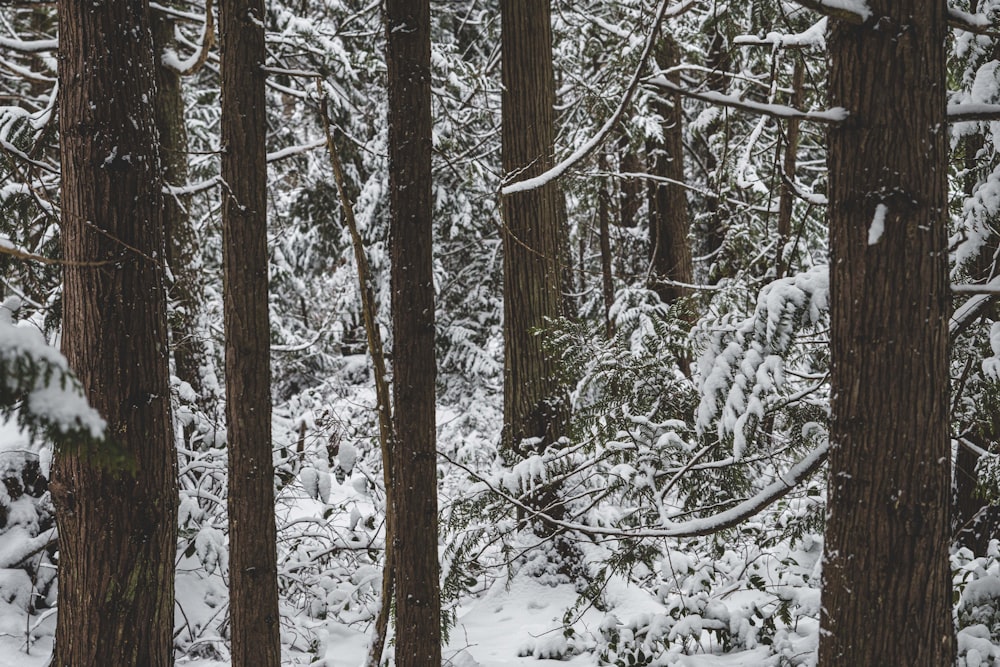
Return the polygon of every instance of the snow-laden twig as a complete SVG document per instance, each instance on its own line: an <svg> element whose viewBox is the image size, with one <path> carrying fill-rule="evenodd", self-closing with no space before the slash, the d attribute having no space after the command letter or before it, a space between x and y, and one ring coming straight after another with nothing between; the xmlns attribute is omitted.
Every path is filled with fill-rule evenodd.
<svg viewBox="0 0 1000 667"><path fill-rule="evenodd" d="M267 162L273 162L310 151L325 146L327 141L324 137L305 144L287 147L271 152L266 155Z"/></svg>
<svg viewBox="0 0 1000 667"><path fill-rule="evenodd" d="M539 175L502 186L500 191L503 196L539 188L562 176L566 171L584 159L600 146L609 134L614 130L633 98L641 80L643 71L657 40L661 23L666 18L680 15L694 5L696 0L685 0L668 7L668 0L661 0L648 37L633 75L617 108L595 135L562 161Z"/></svg>

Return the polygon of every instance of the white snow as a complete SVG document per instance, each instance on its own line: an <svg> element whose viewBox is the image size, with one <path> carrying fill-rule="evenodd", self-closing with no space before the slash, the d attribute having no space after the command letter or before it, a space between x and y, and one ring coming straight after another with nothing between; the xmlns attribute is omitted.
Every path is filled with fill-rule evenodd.
<svg viewBox="0 0 1000 667"><path fill-rule="evenodd" d="M886 204L880 203L876 207L868 232L868 245L871 246L880 242L884 233L885 225L885 220L888 210Z"/></svg>

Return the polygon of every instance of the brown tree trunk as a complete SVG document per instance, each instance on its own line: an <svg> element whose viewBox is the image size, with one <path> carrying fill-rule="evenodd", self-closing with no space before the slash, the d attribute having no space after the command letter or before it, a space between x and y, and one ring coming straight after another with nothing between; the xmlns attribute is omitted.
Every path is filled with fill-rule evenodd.
<svg viewBox="0 0 1000 667"><path fill-rule="evenodd" d="M197 242L187 209L190 197L165 194L163 202L164 225L166 238L166 256L172 279L169 292L173 305L169 319L172 341L172 350L177 377L190 384L197 395L202 395L201 368L205 353L197 332L197 315L202 299L202 291L197 262ZM155 116L161 144L161 159L164 183L169 186L182 186L188 183L187 153L188 143L185 123L182 78L178 72L162 64L159 59L164 50L174 45L175 22L169 14L163 11L154 11L151 16L157 66Z"/></svg>
<svg viewBox="0 0 1000 667"><path fill-rule="evenodd" d="M614 331L614 324L611 318L610 313L614 303L614 286L613 263L610 234L611 200L610 183L606 180L602 180L599 186L598 201L599 239L602 273L602 292L604 304L605 334L608 339L612 338ZM607 154L601 156L601 166L603 171L609 171Z"/></svg>
<svg viewBox="0 0 1000 667"><path fill-rule="evenodd" d="M618 225L626 228L636 226L636 217L641 207L644 189L642 181L637 178L625 178L620 181ZM641 162L636 154L629 145L627 137L622 136L618 142L619 156L619 171L626 173L640 173L643 169Z"/></svg>
<svg viewBox="0 0 1000 667"><path fill-rule="evenodd" d="M829 132L832 398L830 477L825 552L820 663L824 665L948 665L954 662L950 569L948 560L950 481L948 330L950 304L946 223L947 212L946 31L945 5L935 0L917 0L904 4L883 0L868 2L873 18L859 26L837 23L830 37L830 105L846 107L851 116Z"/></svg>
<svg viewBox="0 0 1000 667"><path fill-rule="evenodd" d="M707 256L716 256L725 243L728 226L720 209L720 198L716 195L707 195L704 203L705 209L705 220L701 235L700 254ZM706 80L709 90L724 93L728 91L731 80L729 72L731 65L730 47L722 33L716 30L709 45L706 65L712 72ZM709 148L704 157L707 167L715 176L709 178L709 191L718 192L724 187L725 175L717 173L721 165L716 155ZM716 119L704 131L706 138L721 130L726 135L721 145L729 146L729 137L728 122ZM733 267L716 263L709 276L710 282L716 282L733 274Z"/></svg>
<svg viewBox="0 0 1000 667"><path fill-rule="evenodd" d="M541 337L534 332L547 326L547 319L562 316L562 272L560 262L565 247L565 224L559 190L554 182L542 187L506 196L503 201L504 307L505 362L503 451L508 458L526 454L519 449L523 440L535 437L531 450L539 450L556 441L562 430L563 401L556 386L554 361L543 349ZM502 162L506 176L522 178L538 175L553 164L554 136L554 83L552 61L551 10L549 0L502 0Z"/></svg>
<svg viewBox="0 0 1000 667"><path fill-rule="evenodd" d="M268 267L266 205L265 101L264 0L231 0L220 4L220 48L222 81L223 279L229 480L228 506L230 526L230 603L232 662L234 667L278 667L280 663L273 469L271 442L270 350L268 307Z"/></svg>
<svg viewBox="0 0 1000 667"><path fill-rule="evenodd" d="M691 283L693 279L692 257L688 241L689 219L685 190L681 184L685 182L683 155L683 113L680 94L673 94L668 100L654 102L654 108L662 119L663 143L651 142L647 144L652 175L670 179L673 183L652 181L650 185L650 269L649 282L652 289L657 292L664 303L671 303L689 293L688 289L671 283ZM663 71L679 64L679 48L671 36L663 36L654 54L658 65ZM669 75L675 83L679 83L679 73Z"/></svg>
<svg viewBox="0 0 1000 667"><path fill-rule="evenodd" d="M389 186L392 317L394 340L393 422L395 447L392 457L396 565L395 588L396 614L396 641L395 662L398 667L422 667L441 664L439 567L437 551L437 480L435 398L434 295L432 264L432 224L433 209L431 168L432 132L430 75L430 0L386 0L389 129Z"/></svg>
<svg viewBox="0 0 1000 667"><path fill-rule="evenodd" d="M177 507L177 469L169 407L166 308L163 280L163 232L161 179L157 136L151 105L155 72L148 3L119 0L95 4L60 0L59 17L62 244L65 257L62 348L92 404L107 420L107 438L125 455L124 465L70 450L58 451L53 468L52 492L60 537L58 622L54 666L166 667L173 664L172 650Z"/></svg>
<svg viewBox="0 0 1000 667"><path fill-rule="evenodd" d="M782 172L784 176L779 203L779 209L777 226L778 240L776 255L776 277L781 278L785 276L793 259L792 255L786 255L785 248L791 237L794 196L793 187L799 142L799 120L794 118L787 121ZM803 87L805 68L802 58L795 61L793 77L791 107L801 109L804 93Z"/></svg>

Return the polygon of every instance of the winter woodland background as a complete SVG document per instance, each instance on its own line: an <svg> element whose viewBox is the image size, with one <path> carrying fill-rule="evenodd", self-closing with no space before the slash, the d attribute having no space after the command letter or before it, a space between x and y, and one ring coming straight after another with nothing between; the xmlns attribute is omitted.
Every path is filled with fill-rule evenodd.
<svg viewBox="0 0 1000 667"><path fill-rule="evenodd" d="M438 488L444 660L461 667L513 664L638 665L814 665L817 661L830 405L826 125L837 118L826 99L828 23L843 20L791 2L551 1L558 161L587 144L627 98L620 119L598 147L558 180L566 219L561 257L564 315L537 332L567 400L561 439L515 458L502 451L504 349L503 312L500 6L496 0L439 0L431 4ZM371 269L379 323L390 356L386 70L382 3L358 0L272 0L266 10L268 227L274 473L282 662L305 665L362 665L378 607L384 550L385 493L376 400L352 241L332 174L324 116L335 130L347 190ZM59 348L62 306L56 7L51 3L17 0L0 5L0 277L6 299L0 309L0 480L0 665L45 665L52 649L56 620L58 540L48 482L54 448L67 439L100 436L104 422L85 402ZM204 1L153 2L160 67L179 72L180 106L158 110L177 131L163 158L174 170L165 178L184 225L168 231L172 410L180 469L174 648L177 664L229 664L227 477L220 207L220 71L218 50L207 43ZM988 284L996 278L1000 205L1000 121L986 118L949 126L949 250L954 313L950 324L951 426L954 465L951 566L959 664L1000 665L1000 543L993 540L1000 475L1000 323ZM1000 104L1000 39L990 26L998 2L957 0L947 45L949 104ZM560 496L561 529L547 532L523 520L539 492ZM873 245L883 234L884 209L866 232ZM685 252L667 257L668 241Z"/></svg>

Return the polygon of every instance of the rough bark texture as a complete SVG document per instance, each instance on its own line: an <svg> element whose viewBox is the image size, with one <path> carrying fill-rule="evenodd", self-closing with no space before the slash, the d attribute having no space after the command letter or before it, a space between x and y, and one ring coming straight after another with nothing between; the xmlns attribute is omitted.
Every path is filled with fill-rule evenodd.
<svg viewBox="0 0 1000 667"><path fill-rule="evenodd" d="M672 303L690 291L671 282L693 283L692 255L688 241L689 219L685 190L681 184L685 182L683 155L683 113L680 94L675 94L654 102L654 109L662 118L663 142L648 142L650 173L675 181L671 183L650 181L650 268L649 283L664 303ZM658 65L663 71L679 64L679 49L672 37L664 36L657 46L655 57ZM670 76L675 83L680 83L679 72Z"/></svg>
<svg viewBox="0 0 1000 667"><path fill-rule="evenodd" d="M503 199L504 309L505 362L503 451L508 458L518 458L522 440L536 437L534 447L539 449L557 440L562 428L563 402L556 389L554 361L543 351L542 338L533 333L547 326L546 319L562 316L562 272L559 262L566 247L561 193L554 182L543 187L508 196ZM549 0L501 0L502 41L502 162L506 176L528 177L537 175L553 165L554 129L554 83L552 61L551 10Z"/></svg>
<svg viewBox="0 0 1000 667"><path fill-rule="evenodd" d="M268 311L268 256L266 242L266 189L264 59L263 0L230 0L220 4L220 47L222 80L223 280L226 374L226 414L229 458L230 592L232 659L234 667L277 667L280 663L273 469L271 445L270 350Z"/></svg>
<svg viewBox="0 0 1000 667"><path fill-rule="evenodd" d="M432 268L432 219L433 209L431 171L430 0L387 0L386 8L389 126L389 182L392 315L394 342L393 420L395 449L392 455L396 536L396 639L395 662L398 667L422 667L441 664L440 603L437 527L438 523L435 401L434 292Z"/></svg>
<svg viewBox="0 0 1000 667"><path fill-rule="evenodd" d="M148 3L128 0L88 3L63 0L58 5L59 20L62 244L65 256L62 349L82 383L89 401L108 421L107 436L125 455L126 465L109 468L75 450L57 451L51 486L60 537L58 622L53 666L166 667L173 664L172 645L177 504L177 469L169 407L166 311L163 277L162 197L157 135L150 103L154 88L154 67Z"/></svg>
<svg viewBox="0 0 1000 667"><path fill-rule="evenodd" d="M872 19L859 27L838 22L830 36L830 104L845 107L852 116L829 132L831 281L832 425L820 651L821 665L949 665L954 659L948 543L949 535L950 445L948 427L948 319L950 312L946 226L947 126L945 122L945 4L934 0L915 0L909 3L871 0ZM879 236L871 227L879 205L884 205L884 232Z"/></svg>
<svg viewBox="0 0 1000 667"><path fill-rule="evenodd" d="M176 376L191 385L196 394L202 395L201 367L205 352L197 332L197 314L202 298L200 268L197 264L197 242L186 207L190 197L164 195L163 208L167 263L173 280L169 287L169 295L173 305L170 315L171 344ZM187 150L188 145L184 114L182 78L179 73L161 63L159 59L164 50L174 47L175 24L173 18L164 11L153 11L152 25L157 63L155 118L161 145L161 157L164 184L175 186L186 185L188 180Z"/></svg>

